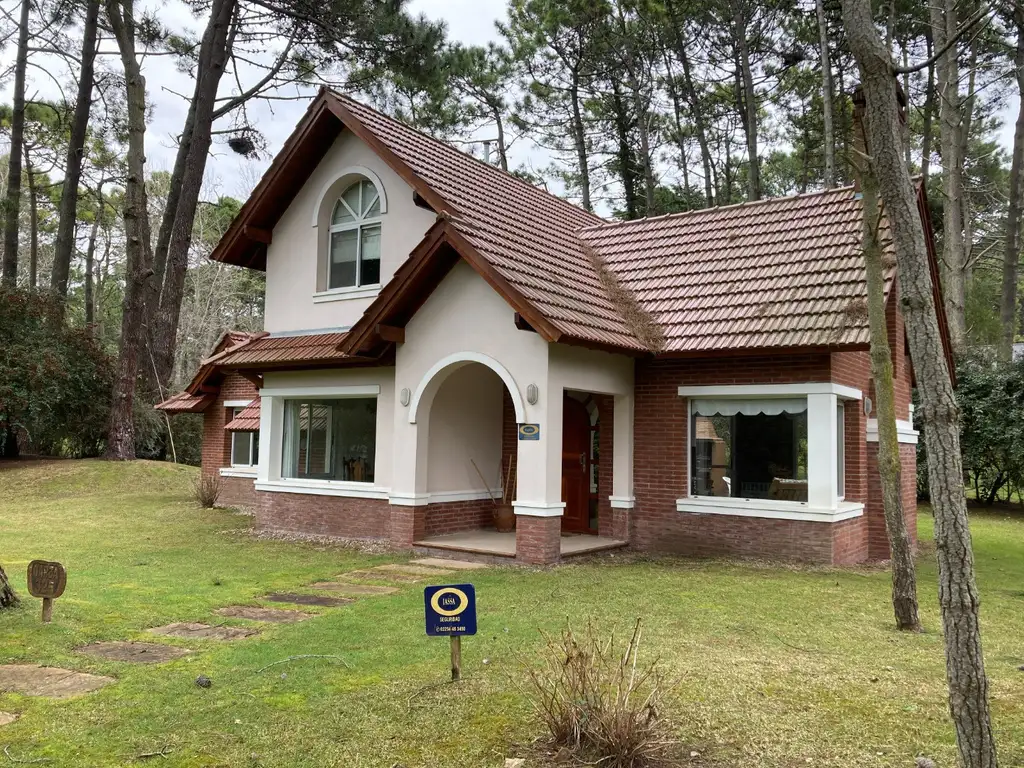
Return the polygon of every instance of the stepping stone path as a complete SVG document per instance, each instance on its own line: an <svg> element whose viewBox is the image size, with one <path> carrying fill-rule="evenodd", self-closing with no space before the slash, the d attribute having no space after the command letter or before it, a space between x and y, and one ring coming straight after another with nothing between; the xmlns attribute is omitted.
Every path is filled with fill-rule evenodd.
<svg viewBox="0 0 1024 768"><path fill-rule="evenodd" d="M147 631L154 633L167 636L191 639L238 640L258 634L259 630L227 626L213 626L200 623L184 622L177 622L160 627L152 628Z"/></svg>
<svg viewBox="0 0 1024 768"><path fill-rule="evenodd" d="M381 571L389 573L395 573L425 576L443 575L452 573L451 570L429 567L425 567L421 565L403 564L388 564L375 567L370 570L377 571Z"/></svg>
<svg viewBox="0 0 1024 768"><path fill-rule="evenodd" d="M312 614L301 612L301 611L238 605L240 606L230 606L218 609L216 613L223 616L275 623L291 623L303 621L312 618Z"/></svg>
<svg viewBox="0 0 1024 768"><path fill-rule="evenodd" d="M0 665L0 691L19 693L25 695L63 699L96 690L115 681L114 678L96 675L55 667L46 667L36 664Z"/></svg>
<svg viewBox="0 0 1024 768"><path fill-rule="evenodd" d="M318 595L313 595L290 593L276 593L265 596L261 599L272 602L331 607L335 607L352 603L352 599L340 597L330 597Z"/></svg>
<svg viewBox="0 0 1024 768"><path fill-rule="evenodd" d="M152 643L116 641L112 642L99 642L80 647L76 650L81 653L98 658L110 660L138 663L159 663L169 661L190 654L191 650L174 646Z"/></svg>
<svg viewBox="0 0 1024 768"><path fill-rule="evenodd" d="M4 712L0 711L0 726L6 725L11 723L19 719L20 715L17 714Z"/></svg>
<svg viewBox="0 0 1024 768"><path fill-rule="evenodd" d="M465 570L474 570L485 569L489 567L486 563L444 559L445 558L428 557L411 561L411 564L442 569Z"/></svg>
<svg viewBox="0 0 1024 768"><path fill-rule="evenodd" d="M349 597L356 597L382 595L392 594L398 591L397 587L363 584L353 584L341 582L320 582L310 585L310 588L334 592Z"/></svg>

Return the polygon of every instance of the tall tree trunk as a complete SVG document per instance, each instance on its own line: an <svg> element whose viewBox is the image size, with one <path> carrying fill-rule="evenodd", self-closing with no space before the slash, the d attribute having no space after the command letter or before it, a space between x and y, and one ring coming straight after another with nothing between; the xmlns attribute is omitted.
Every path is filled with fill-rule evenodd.
<svg viewBox="0 0 1024 768"><path fill-rule="evenodd" d="M0 609L9 608L18 604L18 598L10 584L1 564L0 567Z"/></svg>
<svg viewBox="0 0 1024 768"><path fill-rule="evenodd" d="M507 172L508 168L507 149L506 150L504 127L500 109L496 104L492 110L496 125L497 130L499 165L502 170Z"/></svg>
<svg viewBox="0 0 1024 768"><path fill-rule="evenodd" d="M823 130L824 152L824 183L826 188L833 188L835 184L834 133L832 112L833 106L833 93L831 63L828 47L828 33L823 0L816 0L816 10L819 36L820 56L820 62L822 74Z"/></svg>
<svg viewBox="0 0 1024 768"><path fill-rule="evenodd" d="M145 295L146 282L152 275L152 258L145 178L145 136L146 98L145 83L136 54L134 4L132 0L105 0L108 18L117 42L125 76L128 127L125 188L122 215L124 221L126 268L121 332L105 457L117 460L130 460L135 458L135 440L133 411L138 375L138 358L144 337Z"/></svg>
<svg viewBox="0 0 1024 768"><path fill-rule="evenodd" d="M966 342L965 299L965 254L963 230L963 165L961 131L963 126L959 90L958 46L954 44L939 56L936 65L943 179L943 249L941 267L944 299L952 344L957 351L962 350ZM957 0L937 0L931 7L931 23L935 48L939 50L957 33Z"/></svg>
<svg viewBox="0 0 1024 768"><path fill-rule="evenodd" d="M14 84L12 103L11 129L8 168L7 193L5 203L5 213L2 273L2 284L13 287L17 282L18 263L18 243L21 195L22 157L24 138L25 112L25 80L27 67L30 0L22 0L19 23L18 44L15 61Z"/></svg>
<svg viewBox="0 0 1024 768"><path fill-rule="evenodd" d="M933 127L935 108L935 66L933 61L927 67L926 92L922 120L922 148L921 171L922 183L927 189L928 183L933 141ZM930 60L932 55L932 42L931 29L930 25L925 25L926 53Z"/></svg>
<svg viewBox="0 0 1024 768"><path fill-rule="evenodd" d="M904 516L902 493L902 470L896 418L893 361L889 342L884 289L885 275L882 245L878 236L882 224L875 170L864 129L863 94L854 95L854 140L859 152L855 166L863 200L863 248L867 281L871 368L874 385L878 439L877 460L892 570L892 600L897 629L908 631L920 631L913 547ZM893 281L890 302L897 299L898 281Z"/></svg>
<svg viewBox="0 0 1024 768"><path fill-rule="evenodd" d="M749 168L748 175L748 201L759 200L761 196L761 187L758 150L757 102L750 62L749 43L747 37L747 20L740 0L733 0L733 31L737 62L737 79L741 88L741 93L737 94L741 101L741 117L745 132Z"/></svg>
<svg viewBox="0 0 1024 768"><path fill-rule="evenodd" d="M50 281L51 291L58 297L60 310L63 314L67 294L71 260L74 250L74 240L79 186L84 156L92 98L100 0L89 0L86 5L81 53L80 71L75 108L73 116L67 153L65 175L58 207L58 225L54 249L54 258Z"/></svg>
<svg viewBox="0 0 1024 768"><path fill-rule="evenodd" d="M39 229L38 200L30 147L27 143L24 148L24 155L29 204L29 291L35 291L38 284Z"/></svg>
<svg viewBox="0 0 1024 768"><path fill-rule="evenodd" d="M692 78L686 39L683 29L683 22L677 14L674 0L665 0L665 6L673 31L673 40L676 55L682 65L684 82L689 109L701 154L704 176L705 196L707 207L715 205L715 182L713 165L703 108Z"/></svg>
<svg viewBox="0 0 1024 768"><path fill-rule="evenodd" d="M211 16L200 47L195 90L186 121L192 127L182 174L177 204L173 211L173 224L170 231L167 262L158 310L150 336L158 387L161 393L167 390L173 370L177 332L195 215L212 137L213 112L220 80L225 68L231 43L231 31L237 0L213 0Z"/></svg>
<svg viewBox="0 0 1024 768"><path fill-rule="evenodd" d="M572 115L571 129L577 157L578 171L580 182L582 207L589 212L593 211L591 196L591 186L589 168L589 159L586 144L586 135L581 113L578 76L578 70L573 69L570 91L570 100Z"/></svg>
<svg viewBox="0 0 1024 768"><path fill-rule="evenodd" d="M617 145L617 158L620 176L623 186L624 201L627 219L632 220L638 218L639 214L633 153L629 140L629 125L628 118L617 81L612 81L612 99Z"/></svg>
<svg viewBox="0 0 1024 768"><path fill-rule="evenodd" d="M1002 360L1010 360L1018 326L1017 311L1017 291L1021 236L1021 213L1024 202L1024 175L1021 170L1024 163L1024 5L1018 2L1013 13L1014 22L1017 28L1017 42L1014 60L1019 102L1019 107L1015 127L1009 183L1009 196L1004 234L1000 318L1002 330L999 349Z"/></svg>
<svg viewBox="0 0 1024 768"><path fill-rule="evenodd" d="M101 183L97 189L97 203L95 215L86 250L84 284L84 306L85 322L87 326L91 326L95 319L94 281L95 259L95 252L99 229L99 224L104 212L104 198Z"/></svg>
<svg viewBox="0 0 1024 768"><path fill-rule="evenodd" d="M875 28L869 0L841 0L849 47L860 67L865 103L865 120L880 197L886 212L896 253L906 331L917 378L935 526L936 554L939 572L939 598L943 624L950 709L963 768L996 768L998 763L991 722L979 624L979 600L974 574L973 554L965 499L959 435L959 414L943 345L931 279L928 251L921 220L922 210L902 156L900 117L891 59Z"/></svg>

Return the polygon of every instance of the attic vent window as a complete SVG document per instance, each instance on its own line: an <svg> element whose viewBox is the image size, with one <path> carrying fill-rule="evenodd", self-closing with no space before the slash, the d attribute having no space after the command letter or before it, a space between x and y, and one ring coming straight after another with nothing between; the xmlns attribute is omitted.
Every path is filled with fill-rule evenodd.
<svg viewBox="0 0 1024 768"><path fill-rule="evenodd" d="M374 184L365 178L349 186L334 205L329 233L329 252L328 289L378 285L380 281L381 229L381 201Z"/></svg>

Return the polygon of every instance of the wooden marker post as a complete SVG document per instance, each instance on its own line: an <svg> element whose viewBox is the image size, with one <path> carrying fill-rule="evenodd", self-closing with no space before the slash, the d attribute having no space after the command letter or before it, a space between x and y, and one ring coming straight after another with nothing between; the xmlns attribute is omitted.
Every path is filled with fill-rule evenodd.
<svg viewBox="0 0 1024 768"><path fill-rule="evenodd" d="M450 638L451 648L451 678L453 682L459 681L461 677L461 636L454 636Z"/></svg>
<svg viewBox="0 0 1024 768"><path fill-rule="evenodd" d="M40 560L34 560L28 565L27 581L29 594L34 597L43 598L41 619L43 623L51 623L53 607L53 600L61 596L66 586L66 571L60 563Z"/></svg>
<svg viewBox="0 0 1024 768"><path fill-rule="evenodd" d="M475 635L477 630L475 591L472 584L429 586L424 589L425 616L426 632L427 636L448 636L450 641L450 666L452 683L461 680L461 636L466 635Z"/></svg>

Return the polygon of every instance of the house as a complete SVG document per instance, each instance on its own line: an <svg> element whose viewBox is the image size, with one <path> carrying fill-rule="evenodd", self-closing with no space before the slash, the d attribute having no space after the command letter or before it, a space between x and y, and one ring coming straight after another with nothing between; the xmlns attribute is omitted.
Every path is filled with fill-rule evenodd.
<svg viewBox="0 0 1024 768"><path fill-rule="evenodd" d="M265 332L225 335L185 391L157 406L168 413L204 413L203 471L223 476L223 502L253 507L259 528L390 541L397 548L465 549L546 564L575 553L620 546L701 556L733 555L842 564L888 557L876 463L877 432L872 414L865 278L860 250L862 211L856 191L849 188L628 222L608 222L335 92L321 91L211 256L214 260L266 272ZM887 280L889 332L895 370L906 516L915 532L915 442L910 393L912 374L892 273ZM490 532L494 497L514 499L515 534Z"/></svg>

